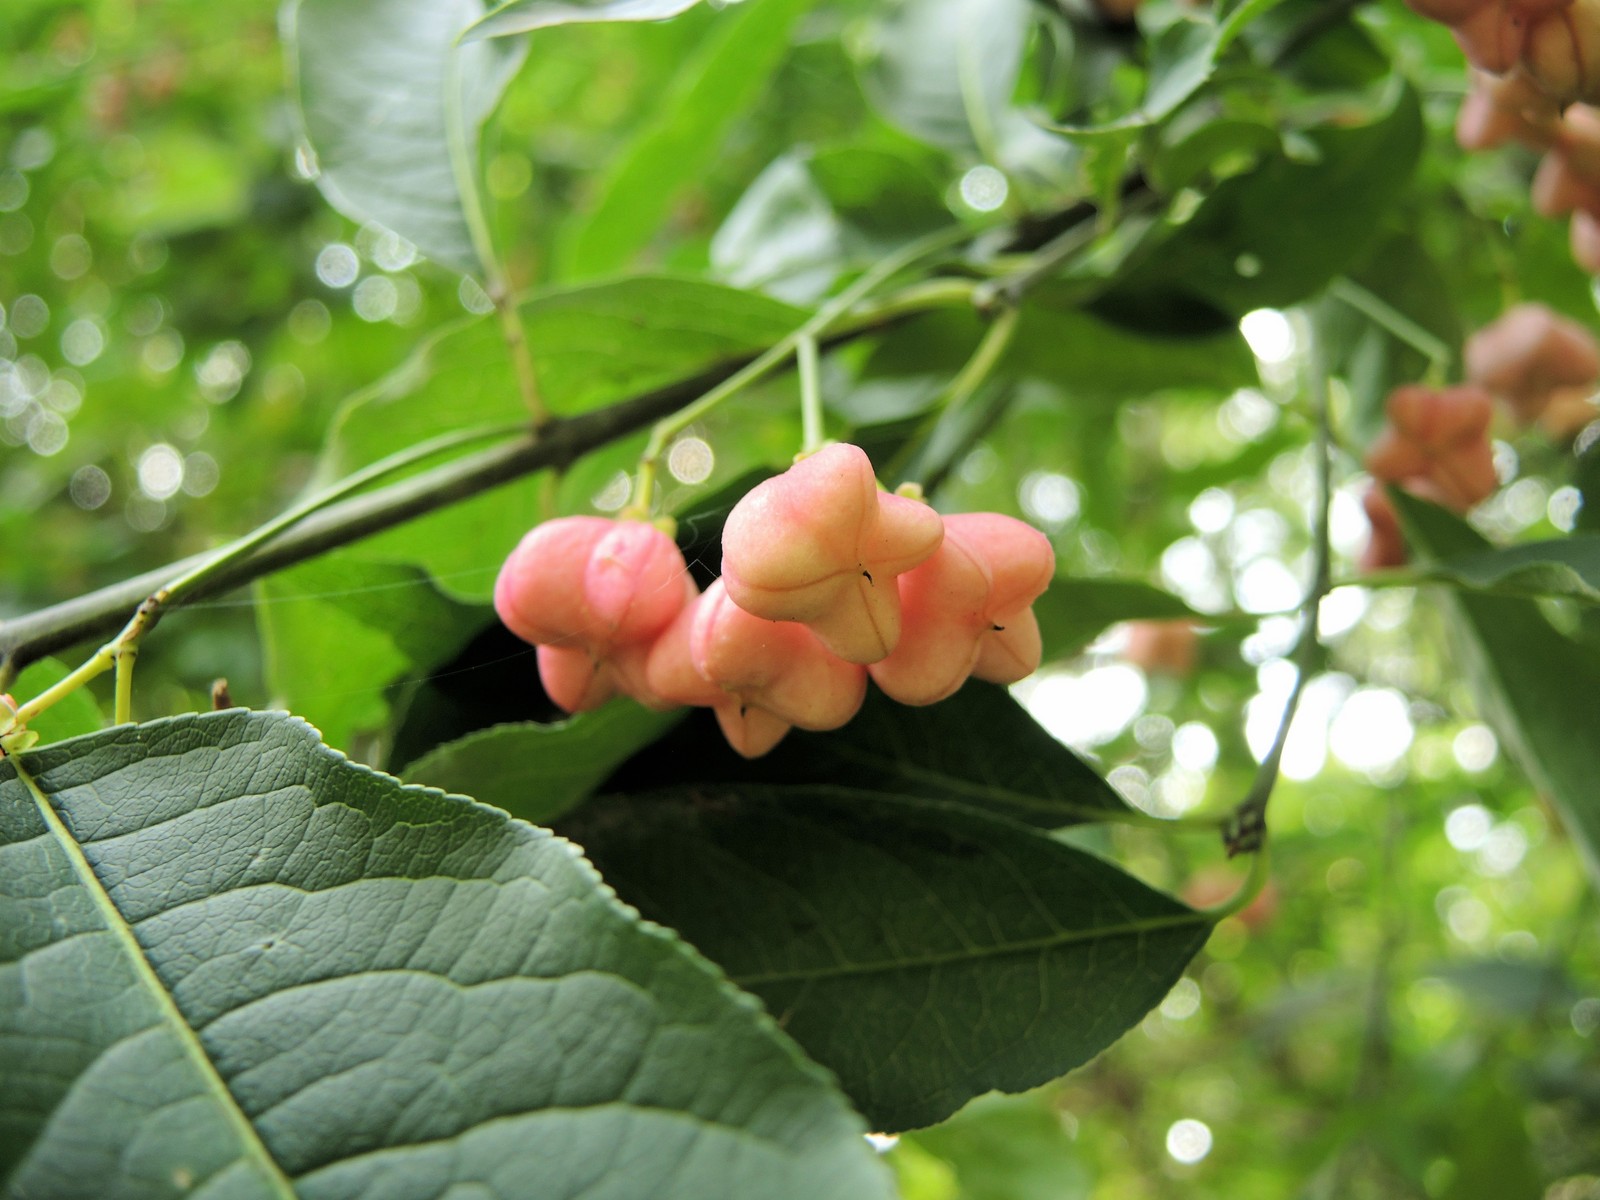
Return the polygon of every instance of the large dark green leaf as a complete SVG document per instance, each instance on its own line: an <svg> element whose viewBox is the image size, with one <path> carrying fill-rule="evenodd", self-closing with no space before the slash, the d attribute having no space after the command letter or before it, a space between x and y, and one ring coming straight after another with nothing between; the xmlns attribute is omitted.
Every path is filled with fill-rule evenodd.
<svg viewBox="0 0 1600 1200"><path fill-rule="evenodd" d="M546 824L581 802L624 760L666 732L683 714L682 710L665 713L652 711L630 701L620 700L556 724L521 723L497 725L442 745L405 767L405 781L467 794L535 824Z"/></svg>
<svg viewBox="0 0 1600 1200"><path fill-rule="evenodd" d="M673 926L764 1002L780 1023L812 1056L833 1069L856 1104L880 1129L905 1129L938 1121L984 1090L1024 1090L1069 1071L1102 1050L1162 999L1209 934L1209 920L1090 855L1027 827L951 805L814 786L767 788L745 785L597 801L583 811L573 831L613 886L648 916Z"/></svg>
<svg viewBox="0 0 1600 1200"><path fill-rule="evenodd" d="M420 1198L452 1194L654 1197L887 1197L888 1188L845 1104L775 1027L675 937L622 908L568 843L466 799L410 787L353 765L319 745L306 725L281 715L233 711L118 728L0 764L0 1178L9 1197L201 1194L229 1198Z"/></svg>
<svg viewBox="0 0 1600 1200"><path fill-rule="evenodd" d="M719 20L708 40L683 62L668 93L660 97L647 122L601 180L599 201L577 226L562 255L566 275L588 277L619 270L652 239L679 193L706 175L731 128L751 111L786 51L796 22L816 0L763 0L738 6Z"/></svg>
<svg viewBox="0 0 1600 1200"><path fill-rule="evenodd" d="M482 0L288 0L283 9L284 36L304 134L315 159L317 184L331 203L354 220L376 220L414 243L424 254L460 272L482 272L485 247L473 236L472 223L480 220L475 184L479 130L523 58L524 44L507 42L457 45L458 35L485 12Z"/></svg>
<svg viewBox="0 0 1600 1200"><path fill-rule="evenodd" d="M1558 633L1533 601L1448 589L1437 592L1458 633L1458 665L1471 682L1478 704L1520 767L1558 808L1596 885L1600 886L1600 746L1600 651ZM1451 560L1490 549L1484 538L1453 514L1392 488L1390 494L1401 514L1408 542L1430 558Z"/></svg>
<svg viewBox="0 0 1600 1200"><path fill-rule="evenodd" d="M638 790L680 783L824 784L866 794L910 795L952 802L1050 829L1126 812L1126 804L1095 772L1044 730L1002 687L972 680L952 697L923 709L898 704L872 688L857 716L840 730L819 734L792 732L771 754L746 761L729 750L710 714L697 712L659 744L632 761L607 790Z"/></svg>

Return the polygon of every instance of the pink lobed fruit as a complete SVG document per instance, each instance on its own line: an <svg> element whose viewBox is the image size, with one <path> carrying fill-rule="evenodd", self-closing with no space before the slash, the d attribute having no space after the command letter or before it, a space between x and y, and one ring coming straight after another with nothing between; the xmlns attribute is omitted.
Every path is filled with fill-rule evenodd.
<svg viewBox="0 0 1600 1200"><path fill-rule="evenodd" d="M1554 217L1574 211L1600 213L1600 189L1577 174L1568 156L1559 149L1552 149L1543 156L1532 180L1530 194L1534 209L1543 216Z"/></svg>
<svg viewBox="0 0 1600 1200"><path fill-rule="evenodd" d="M1600 188L1600 110L1592 105L1575 103L1567 106L1554 128L1555 144L1578 179L1592 188Z"/></svg>
<svg viewBox="0 0 1600 1200"><path fill-rule="evenodd" d="M1537 419L1556 389L1591 385L1600 375L1600 345L1583 325L1559 315L1539 303L1524 303L1507 310L1500 318L1472 335L1465 344L1464 355L1468 378L1502 397L1524 425Z"/></svg>
<svg viewBox="0 0 1600 1200"><path fill-rule="evenodd" d="M1600 103L1600 0L1570 0L1556 8L1527 16L1524 45L1519 51L1526 71L1542 91L1561 102Z"/></svg>
<svg viewBox="0 0 1600 1200"><path fill-rule="evenodd" d="M747 759L768 753L794 726L818 732L842 727L857 713L865 697L866 669L840 660L803 624L763 620L733 603L720 579L679 615L653 647L647 663L647 681L656 695L673 702L712 707L731 746Z"/></svg>
<svg viewBox="0 0 1600 1200"><path fill-rule="evenodd" d="M1163 674L1182 679L1192 674L1197 662L1199 635L1192 623L1185 619L1134 621L1128 625L1128 639L1124 654L1125 659L1150 674Z"/></svg>
<svg viewBox="0 0 1600 1200"><path fill-rule="evenodd" d="M943 522L925 503L879 491L868 457L858 446L835 443L801 461L784 473L757 486L734 507L724 527L722 576L733 603L759 618L805 623L837 656L859 665L879 661L891 653L900 635L900 607L895 578L931 557L943 539Z"/></svg>
<svg viewBox="0 0 1600 1200"><path fill-rule="evenodd" d="M1528 23L1525 17L1499 0L1491 0L1459 20L1451 23L1452 32L1469 62L1482 70L1495 74L1502 74L1512 69L1524 52L1528 34Z"/></svg>
<svg viewBox="0 0 1600 1200"><path fill-rule="evenodd" d="M1600 218L1587 212L1574 212L1569 228L1569 242L1574 261L1582 269L1592 275L1600 275Z"/></svg>
<svg viewBox="0 0 1600 1200"><path fill-rule="evenodd" d="M1561 113L1556 103L1540 91L1520 69L1502 77L1473 68L1470 72L1471 87L1457 115L1456 138L1462 148L1472 150L1489 149L1514 140L1535 148L1547 147L1557 140Z"/></svg>
<svg viewBox="0 0 1600 1200"><path fill-rule="evenodd" d="M1600 410L1596 407L1594 395L1589 387L1568 387L1555 390L1538 418L1538 428L1553 441L1564 444L1572 441L1591 423L1600 417Z"/></svg>
<svg viewBox="0 0 1600 1200"><path fill-rule="evenodd" d="M1442 503L1462 513L1490 495L1498 484L1488 437L1493 407L1492 397L1479 386L1466 386L1438 389L1415 385L1395 389L1387 399L1389 423L1367 452L1366 467L1376 479L1402 484L1415 492L1421 481L1433 485Z"/></svg>
<svg viewBox="0 0 1600 1200"><path fill-rule="evenodd" d="M1370 526L1369 539L1358 561L1360 571L1367 572L1406 565L1409 556L1397 513L1383 488L1375 483L1368 486L1362 497L1362 504Z"/></svg>
<svg viewBox="0 0 1600 1200"><path fill-rule="evenodd" d="M646 685L644 666L651 644L697 594L679 549L668 535L652 524L595 517L568 517L545 522L525 536L503 565L495 587L495 609L511 632L537 646L540 676L552 700L570 713L593 709L621 692L656 708L668 705Z"/></svg>
<svg viewBox="0 0 1600 1200"><path fill-rule="evenodd" d="M929 705L952 695L971 674L995 683L1014 683L1037 669L1043 649L1031 605L1046 590L1055 570L1054 552L1047 537L1020 520L993 513L970 513L944 517L945 541L930 559L898 578L903 623L899 643L887 657L868 668L873 679L889 697L909 705Z"/></svg>

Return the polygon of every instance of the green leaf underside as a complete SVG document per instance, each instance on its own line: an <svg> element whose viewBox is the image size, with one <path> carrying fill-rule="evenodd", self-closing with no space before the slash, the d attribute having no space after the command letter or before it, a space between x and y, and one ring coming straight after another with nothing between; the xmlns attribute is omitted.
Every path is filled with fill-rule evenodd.
<svg viewBox="0 0 1600 1200"><path fill-rule="evenodd" d="M354 220L376 220L414 243L423 254L459 272L478 273L484 268L470 228L467 206L477 201L461 194L458 163L476 171L478 130L523 58L523 43L485 43L456 47L456 37L485 11L480 0L289 0L284 9L285 35L304 133L316 156L318 186L333 206Z"/></svg>
<svg viewBox="0 0 1600 1200"><path fill-rule="evenodd" d="M541 294L519 307L542 388L552 408L563 415L587 411L762 350L804 322L806 312L772 299L712 283L666 277L640 276ZM330 448L331 467L342 473L437 434L466 427L516 420L525 413L498 330L487 318L455 326L429 340L388 377L344 403Z"/></svg>
<svg viewBox="0 0 1600 1200"><path fill-rule="evenodd" d="M1205 19L1186 16L1172 22L1151 41L1148 80L1145 96L1136 110L1118 119L1100 125L1065 125L1050 123L1047 127L1072 137L1097 137L1144 128L1168 117L1210 80L1216 68L1218 56L1225 46L1222 28Z"/></svg>
<svg viewBox="0 0 1600 1200"><path fill-rule="evenodd" d="M1579 534L1568 538L1520 544L1481 552L1455 556L1420 568L1427 577L1480 591L1527 597L1563 597L1589 604L1600 604L1600 536Z"/></svg>
<svg viewBox="0 0 1600 1200"><path fill-rule="evenodd" d="M619 894L652 918L669 923L765 1003L783 1027L816 1059L836 1071L845 1090L877 1129L896 1130L932 1124L986 1089L1023 1090L1063 1074L1104 1049L1162 999L1210 932L1208 919L1084 852L1023 826L951 805L904 797L839 794L835 788L742 785L598 800L581 813L573 832Z"/></svg>
<svg viewBox="0 0 1600 1200"><path fill-rule="evenodd" d="M317 728L328 745L347 749L354 734L382 728L390 716L385 686L403 676L424 676L454 656L479 629L496 618L487 606L465 605L451 598L424 572L415 567L366 561L347 551L326 556L273 575L258 584L256 616L262 635L265 664L275 699ZM493 570L485 570L486 582L492 582Z"/></svg>
<svg viewBox="0 0 1600 1200"><path fill-rule="evenodd" d="M1030 7L1026 0L900 0L880 7L882 15L871 31L869 44L875 52L862 74L863 87L875 107L893 124L920 140L952 150L983 152L998 118L1009 108L1030 30Z"/></svg>
<svg viewBox="0 0 1600 1200"><path fill-rule="evenodd" d="M682 189L704 177L732 127L755 107L767 82L789 48L793 27L816 0L766 0L739 6L721 18L704 44L681 67L656 111L601 181L598 203L578 227L563 256L570 275L590 277L623 268L652 239Z"/></svg>
<svg viewBox="0 0 1600 1200"><path fill-rule="evenodd" d="M1594 782L1600 775L1600 653L1557 632L1531 600L1451 590L1438 592L1458 634L1459 664L1488 720L1521 768L1557 806L1595 885L1600 887L1600 801ZM1388 492L1401 516L1408 542L1424 554L1452 562L1492 553L1484 538L1456 516L1392 487Z"/></svg>
<svg viewBox="0 0 1600 1200"><path fill-rule="evenodd" d="M462 35L465 42L525 33L564 24L651 21L671 18L695 6L700 0L511 0L489 12Z"/></svg>
<svg viewBox="0 0 1600 1200"><path fill-rule="evenodd" d="M468 735L438 747L404 769L405 781L471 795L480 802L503 808L517 818L545 825L588 797L620 763L681 720L685 710L657 713L628 700L619 700L551 726L531 722L500 725Z"/></svg>
<svg viewBox="0 0 1600 1200"><path fill-rule="evenodd" d="M10 1196L376 1197L404 1200L450 1194L559 1197L888 1196L888 1187L851 1114L814 1067L679 940L621 908L570 844L466 799L403 786L322 748L305 724L283 715L233 711L122 727L26 756L24 778L13 761L0 763L0 1175Z"/></svg>

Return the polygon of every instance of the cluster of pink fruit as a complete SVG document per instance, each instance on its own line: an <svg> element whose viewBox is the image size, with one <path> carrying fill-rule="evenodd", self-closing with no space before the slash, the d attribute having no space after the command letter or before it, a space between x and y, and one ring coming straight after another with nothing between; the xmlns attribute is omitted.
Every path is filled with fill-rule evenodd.
<svg viewBox="0 0 1600 1200"><path fill-rule="evenodd" d="M1415 10L1450 25L1472 66L1470 92L1457 115L1456 138L1464 149L1483 151L1515 140L1544 154L1530 189L1535 210L1548 217L1571 213L1570 238L1574 260L1590 274L1600 274L1600 107L1600 28L1600 0L1407 0Z"/></svg>
<svg viewBox="0 0 1600 1200"><path fill-rule="evenodd" d="M1596 51L1600 49L1600 0L1405 0L1413 10L1449 26L1470 62L1481 70L1498 75L1518 72L1526 76L1542 93L1560 103L1600 101L1600 72L1596 72Z"/></svg>
<svg viewBox="0 0 1600 1200"><path fill-rule="evenodd" d="M999 683L1013 683L1038 668L1042 645L1032 606L1054 575L1054 554L1047 537L1020 521L990 512L942 517L920 499L881 491L865 452L852 445L833 443L752 490L733 508L724 527L722 577L699 593L671 536L651 522L575 516L546 522L526 535L503 566L495 589L496 612L515 634L538 647L539 674L552 701L571 713L592 709L621 693L659 710L681 704L712 707L732 748L748 758L765 754L793 727L817 731L841 727L860 710L869 675L890 698L911 705L931 704L954 693L969 676Z"/></svg>
<svg viewBox="0 0 1600 1200"><path fill-rule="evenodd" d="M1559 436L1598 416L1589 396L1600 373L1600 347L1583 327L1538 304L1521 304L1469 338L1464 351L1468 384L1438 389L1416 384L1396 389L1387 399L1388 423L1368 451L1365 465L1375 481L1389 482L1462 514L1492 494L1498 484L1489 437L1496 397L1520 425L1542 422L1548 431ZM1373 531L1360 565L1367 570L1402 565L1408 558L1397 516L1382 488L1375 482L1362 499Z"/></svg>

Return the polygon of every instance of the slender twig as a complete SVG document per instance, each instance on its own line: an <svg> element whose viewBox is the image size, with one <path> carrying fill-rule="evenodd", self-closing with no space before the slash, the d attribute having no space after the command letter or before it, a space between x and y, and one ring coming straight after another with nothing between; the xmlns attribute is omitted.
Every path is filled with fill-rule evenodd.
<svg viewBox="0 0 1600 1200"><path fill-rule="evenodd" d="M967 447L991 428L998 412L982 414L979 420L972 422L962 445L952 446L939 464L922 461L932 446L937 430L954 414L961 412L978 390L989 380L1014 338L1020 317L1020 309L1009 304L999 310L970 357L933 405L931 413L914 438L909 439L883 470L884 478L897 482L908 480L919 482L929 494L936 489Z"/></svg>
<svg viewBox="0 0 1600 1200"><path fill-rule="evenodd" d="M802 454L810 454L821 448L825 438L817 340L810 335L797 341L796 354L801 400L802 430Z"/></svg>
<svg viewBox="0 0 1600 1200"><path fill-rule="evenodd" d="M1099 220L1087 219L1070 227L1033 253L1027 262L1015 272L981 286L973 301L982 309L1002 304L1015 305L1036 285L1056 273L1068 262L1094 243L1103 232ZM1160 198L1153 192L1143 188L1119 193L1123 198L1123 215L1133 215L1146 212L1156 207ZM1099 210L1090 209L1091 215Z"/></svg>
<svg viewBox="0 0 1600 1200"><path fill-rule="evenodd" d="M519 392L530 413L535 427L542 426L552 418L542 400L534 364L519 310L506 285L501 281L493 281L491 285L490 297L495 306L502 333L518 384Z"/></svg>
<svg viewBox="0 0 1600 1200"><path fill-rule="evenodd" d="M1269 858L1265 844L1252 855L1249 869L1245 879L1233 896L1217 905L1201 909L1206 915L1219 922L1242 911L1252 903L1261 892L1270 877ZM1225 820L1214 823L1213 829L1225 825Z"/></svg>
<svg viewBox="0 0 1600 1200"><path fill-rule="evenodd" d="M1318 618L1321 601L1328 592L1331 574L1329 521L1332 487L1331 445L1332 440L1328 403L1326 366L1320 339L1312 332L1307 364L1307 388L1316 418L1314 450L1316 457L1317 492L1313 526L1314 573L1301 608L1301 629L1291 657L1296 670L1295 682L1286 701L1274 740L1262 761L1249 791L1236 807L1223 835L1230 856L1258 851L1264 842L1266 809L1279 776L1283 754L1304 689L1319 660Z"/></svg>
<svg viewBox="0 0 1600 1200"><path fill-rule="evenodd" d="M673 438L728 399L770 375L791 359L802 339L820 337L881 285L907 267L972 237L971 231L962 226L939 230L909 244L879 260L848 287L820 307L811 318L772 345L767 350L686 407L661 420L653 430L639 461L634 499L629 508L638 514L650 511L660 459ZM937 294L940 306L948 305L953 297L964 293L943 289ZM967 283L963 298L970 303L977 285Z"/></svg>
<svg viewBox="0 0 1600 1200"><path fill-rule="evenodd" d="M1433 372L1441 374L1448 368L1452 355L1447 344L1365 288L1342 276L1328 284L1328 294L1364 315L1396 338L1427 358Z"/></svg>
<svg viewBox="0 0 1600 1200"><path fill-rule="evenodd" d="M485 292L493 305L521 396L535 427L545 424L551 417L540 395L537 376L516 301L494 247L482 194L478 181L478 166L471 151L473 140L463 105L466 82L461 73L462 57L459 46L452 51L444 98L448 156L473 250L485 274Z"/></svg>
<svg viewBox="0 0 1600 1200"><path fill-rule="evenodd" d="M248 535L204 556L147 595L117 637L100 648L88 661L45 692L16 708L12 724L25 725L65 696L111 668L116 670L114 721L119 724L131 721L132 672L143 638L168 610L233 564L248 558L252 551L321 510L373 483L453 449L493 438L505 438L519 432L522 426L502 426L461 431L437 437L375 462L329 488L294 505Z"/></svg>

